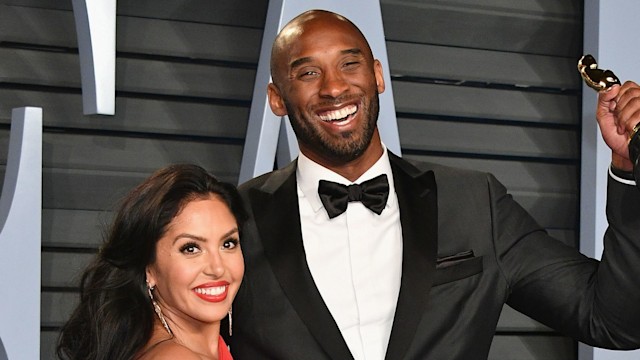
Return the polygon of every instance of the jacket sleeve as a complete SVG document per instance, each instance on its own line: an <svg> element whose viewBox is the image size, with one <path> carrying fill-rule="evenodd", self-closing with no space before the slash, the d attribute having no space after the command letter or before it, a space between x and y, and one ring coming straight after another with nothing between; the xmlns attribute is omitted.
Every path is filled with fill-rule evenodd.
<svg viewBox="0 0 640 360"><path fill-rule="evenodd" d="M613 349L631 349L640 348L640 192L636 187L623 184L610 179L608 186L607 218L609 225L604 238L605 248L601 262L582 255L575 249L552 238L515 202L499 182L490 176L489 185L492 200L493 234L496 258L509 286L508 304L517 310L561 332L589 345Z"/></svg>

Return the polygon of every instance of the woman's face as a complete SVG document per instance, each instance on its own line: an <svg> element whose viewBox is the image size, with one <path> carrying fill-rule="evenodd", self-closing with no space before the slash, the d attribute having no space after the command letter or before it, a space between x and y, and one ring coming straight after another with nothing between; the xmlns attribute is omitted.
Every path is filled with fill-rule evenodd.
<svg viewBox="0 0 640 360"><path fill-rule="evenodd" d="M244 261L239 242L239 235L236 221L226 204L215 195L205 199L198 199L188 202L175 218L170 222L164 235L156 244L156 262L147 267L147 280L151 286L155 286L154 295L171 327L176 324L180 327L193 325L197 326L219 321L226 316L240 285L244 271Z"/></svg>

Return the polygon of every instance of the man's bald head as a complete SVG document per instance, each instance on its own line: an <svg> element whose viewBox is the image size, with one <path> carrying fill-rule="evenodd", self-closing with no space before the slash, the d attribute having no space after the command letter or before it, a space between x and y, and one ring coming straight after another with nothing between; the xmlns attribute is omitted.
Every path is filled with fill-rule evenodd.
<svg viewBox="0 0 640 360"><path fill-rule="evenodd" d="M373 59L372 51L366 39L358 27L345 17L336 13L324 10L309 10L297 16L284 26L275 38L272 48L270 63L272 79L277 86L281 78L287 72L289 56L287 56L289 51L299 40L303 36L313 32L313 36L321 36L323 28L339 27L346 31L350 31L356 34L362 41L364 45L362 49L370 59Z"/></svg>

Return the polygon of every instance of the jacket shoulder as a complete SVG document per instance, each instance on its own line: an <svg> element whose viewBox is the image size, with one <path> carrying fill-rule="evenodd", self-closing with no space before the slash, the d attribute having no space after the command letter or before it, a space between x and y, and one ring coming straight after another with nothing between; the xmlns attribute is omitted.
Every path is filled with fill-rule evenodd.
<svg viewBox="0 0 640 360"><path fill-rule="evenodd" d="M491 173L481 171L462 168L439 164L438 163L428 162L403 158L399 160L399 165L406 170L411 168L415 169L407 171L418 171L422 172L429 171L433 171L437 183L450 182L457 183L458 181L471 182L480 181L486 183L487 178L496 179Z"/></svg>
<svg viewBox="0 0 640 360"><path fill-rule="evenodd" d="M293 175L295 175L295 171L297 167L297 161L293 160L290 164L283 168L260 175L243 183L238 186L238 190L241 195L246 195L251 189L259 189L267 187L272 188L276 188Z"/></svg>

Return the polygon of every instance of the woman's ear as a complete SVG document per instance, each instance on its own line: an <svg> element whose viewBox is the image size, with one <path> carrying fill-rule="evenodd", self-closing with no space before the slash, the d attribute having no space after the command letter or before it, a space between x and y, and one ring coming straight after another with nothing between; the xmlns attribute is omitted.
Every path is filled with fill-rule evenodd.
<svg viewBox="0 0 640 360"><path fill-rule="evenodd" d="M156 281L154 272L151 268L151 266L147 266L145 269L146 278L146 282L148 287L151 288L155 287L156 283Z"/></svg>
<svg viewBox="0 0 640 360"><path fill-rule="evenodd" d="M270 107L273 113L278 116L283 116L287 115L287 110L282 97L278 88L274 83L269 83L267 89L267 93Z"/></svg>

